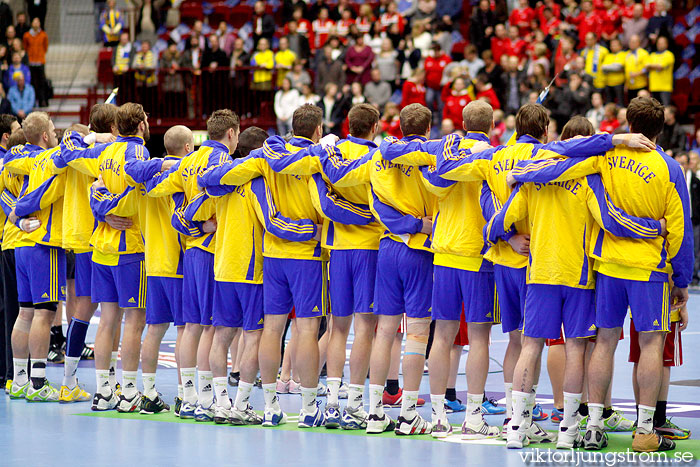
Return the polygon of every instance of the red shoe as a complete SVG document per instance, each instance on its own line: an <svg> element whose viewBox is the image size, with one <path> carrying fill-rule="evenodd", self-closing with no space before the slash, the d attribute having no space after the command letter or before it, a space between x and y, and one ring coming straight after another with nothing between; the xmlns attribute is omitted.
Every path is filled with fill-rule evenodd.
<svg viewBox="0 0 700 467"><path fill-rule="evenodd" d="M402 392L403 394L402 388L399 388L399 391L394 395L389 394L386 390L384 390L382 400L383 405L387 405L393 407L400 407L402 402ZM425 405L425 400L419 397L417 401L417 406L420 407Z"/></svg>

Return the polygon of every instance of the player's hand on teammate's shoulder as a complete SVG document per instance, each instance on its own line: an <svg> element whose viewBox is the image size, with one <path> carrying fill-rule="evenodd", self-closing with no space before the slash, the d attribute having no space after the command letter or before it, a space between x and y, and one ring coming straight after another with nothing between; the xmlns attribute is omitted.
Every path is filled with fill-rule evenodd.
<svg viewBox="0 0 700 467"><path fill-rule="evenodd" d="M477 141L471 148L471 153L476 153L484 151L492 148L494 146L491 146L488 142L482 141Z"/></svg>
<svg viewBox="0 0 700 467"><path fill-rule="evenodd" d="M117 230L126 230L132 227L133 221L129 218L117 216L112 214L105 215L105 222L113 228Z"/></svg>
<svg viewBox="0 0 700 467"><path fill-rule="evenodd" d="M614 135L612 139L613 145L624 145L631 148L634 148L649 152L656 149L656 145L647 137L639 133L628 133L626 134L622 134Z"/></svg>
<svg viewBox="0 0 700 467"><path fill-rule="evenodd" d="M325 136L318 142L320 143L323 148L327 148L335 145L339 139L338 135L333 134L329 134Z"/></svg>
<svg viewBox="0 0 700 467"><path fill-rule="evenodd" d="M111 143L116 141L116 137L111 133L95 133L95 142L99 144L104 143Z"/></svg>
<svg viewBox="0 0 700 467"><path fill-rule="evenodd" d="M525 256L529 256L530 236L526 234L516 234L509 239L508 242L516 253Z"/></svg>
<svg viewBox="0 0 700 467"><path fill-rule="evenodd" d="M433 218L431 217L424 217L421 219L423 224L421 231L423 233L429 235L432 233L433 222Z"/></svg>
<svg viewBox="0 0 700 467"><path fill-rule="evenodd" d="M177 163L177 161L173 160L163 160L161 164L161 171L163 172L167 171Z"/></svg>

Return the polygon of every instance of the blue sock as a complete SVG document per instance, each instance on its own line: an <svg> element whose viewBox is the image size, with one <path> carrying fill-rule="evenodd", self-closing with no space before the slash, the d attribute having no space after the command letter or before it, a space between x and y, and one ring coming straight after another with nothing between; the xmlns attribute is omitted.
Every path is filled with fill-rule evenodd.
<svg viewBox="0 0 700 467"><path fill-rule="evenodd" d="M71 357L75 357L77 358L81 356L84 347L87 331L90 323L88 322L74 318L73 317L68 327L67 333L66 356Z"/></svg>

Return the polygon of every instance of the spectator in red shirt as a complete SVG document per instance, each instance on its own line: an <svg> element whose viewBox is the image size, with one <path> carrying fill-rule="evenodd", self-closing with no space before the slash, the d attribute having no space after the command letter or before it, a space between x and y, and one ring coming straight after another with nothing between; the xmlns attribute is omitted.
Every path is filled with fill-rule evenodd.
<svg viewBox="0 0 700 467"><path fill-rule="evenodd" d="M324 7L319 10L319 17L312 23L313 39L311 42L312 51L321 48L325 44L333 29L335 24L329 17L328 8Z"/></svg>
<svg viewBox="0 0 700 467"><path fill-rule="evenodd" d="M495 33L491 40L491 49L493 57L494 62L499 63L502 55L507 54L510 44L510 39L506 35L506 30L504 24L497 24L495 27Z"/></svg>
<svg viewBox="0 0 700 467"><path fill-rule="evenodd" d="M630 19L634 17L633 11L635 3L636 5L636 0L623 0L623 4L619 7L620 13L622 19Z"/></svg>
<svg viewBox="0 0 700 467"><path fill-rule="evenodd" d="M527 43L521 38L518 26L511 25L508 30L508 39L509 43L506 51L507 55L516 56L521 61L525 60L526 56L525 50L526 52Z"/></svg>
<svg viewBox="0 0 700 467"><path fill-rule="evenodd" d="M425 78L425 71L421 68L414 69L414 71L410 79L405 81L402 90L401 109L410 104L417 103L426 106L426 90L424 86Z"/></svg>
<svg viewBox="0 0 700 467"><path fill-rule="evenodd" d="M342 42L346 43L349 37L350 31L352 25L356 25L355 21L352 17L353 13L351 9L344 9L341 14L341 18L336 24L336 33Z"/></svg>
<svg viewBox="0 0 700 467"><path fill-rule="evenodd" d="M545 7L543 11L542 17L540 21L540 28L545 35L551 36L554 38L558 37L561 22L550 7Z"/></svg>
<svg viewBox="0 0 700 467"><path fill-rule="evenodd" d="M399 109L396 103L389 101L385 107L384 114L380 120L380 125L383 132L390 136L391 136L401 139L403 136L400 126Z"/></svg>
<svg viewBox="0 0 700 467"><path fill-rule="evenodd" d="M540 19L541 24L546 24L547 18L545 15L545 11L548 7L554 18L559 19L561 16L561 6L553 0L546 0L536 8L536 15Z"/></svg>
<svg viewBox="0 0 700 467"><path fill-rule="evenodd" d="M604 40L609 41L617 36L621 31L621 17L619 8L614 3L612 0L603 0L603 4L604 10L597 13L602 17L601 35Z"/></svg>
<svg viewBox="0 0 700 467"><path fill-rule="evenodd" d="M510 25L517 26L522 37L525 37L530 31L530 25L531 21L535 16L535 11L529 7L528 0L519 0L519 8L512 11L509 18Z"/></svg>
<svg viewBox="0 0 700 467"><path fill-rule="evenodd" d="M563 87L568 81L566 72L571 71L578 71L575 64L578 57L578 55L574 50L575 44L575 40L569 36L563 35L559 43L554 60L554 72L557 77L555 83L557 87Z"/></svg>
<svg viewBox="0 0 700 467"><path fill-rule="evenodd" d="M297 23L297 33L304 35L308 40L311 45L313 37L312 23L307 19L303 17L304 9L303 4L297 4L294 8L293 12L292 17ZM289 26L285 25L285 36L288 32L288 27Z"/></svg>
<svg viewBox="0 0 700 467"><path fill-rule="evenodd" d="M462 113L463 109L471 100L470 96L469 96L464 78L458 77L453 82L451 91L447 96L445 100L443 114L443 119L449 119L454 122L458 122L462 121Z"/></svg>
<svg viewBox="0 0 700 467"><path fill-rule="evenodd" d="M581 4L581 13L576 17L569 18L568 21L577 27L579 38L579 44L585 44L585 35L592 31L598 39L600 37L602 22L599 14L593 10L593 3L589 0L584 0Z"/></svg>
<svg viewBox="0 0 700 467"><path fill-rule="evenodd" d="M379 20L382 30L383 31L387 31L392 24L397 24L398 28L398 34L403 35L405 27L405 19L398 12L398 8L396 2L392 2L387 5L387 10L380 16Z"/></svg>
<svg viewBox="0 0 700 467"><path fill-rule="evenodd" d="M358 30L361 34L365 34L369 33L373 23L376 21L372 12L372 8L369 4L365 3L360 6L360 12L359 16L356 20L356 23Z"/></svg>
<svg viewBox="0 0 700 467"><path fill-rule="evenodd" d="M434 111L440 111L439 107L441 103L440 95L441 83L444 70L447 65L451 62L451 58L442 51L439 43L433 42L431 45L431 52L429 56L425 58L424 64L425 74L426 100L429 108Z"/></svg>
<svg viewBox="0 0 700 467"><path fill-rule="evenodd" d="M604 108L604 118L600 124L600 131L610 133L612 134L620 125L620 123L617 118L617 108L616 104L612 103L607 103Z"/></svg>
<svg viewBox="0 0 700 467"><path fill-rule="evenodd" d="M492 85L488 81L488 76L484 73L479 73L476 80L474 84L476 91L476 99L480 99L484 100L490 104L494 110L501 108L499 100L494 90Z"/></svg>

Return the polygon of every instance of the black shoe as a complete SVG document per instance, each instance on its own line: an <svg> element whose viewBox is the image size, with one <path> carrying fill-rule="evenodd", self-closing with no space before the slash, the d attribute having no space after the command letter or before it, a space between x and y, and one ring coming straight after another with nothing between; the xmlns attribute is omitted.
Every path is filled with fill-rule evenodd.
<svg viewBox="0 0 700 467"><path fill-rule="evenodd" d="M228 376L228 385L233 387L237 387L239 383L240 379L240 373L236 374L234 372L230 372Z"/></svg>
<svg viewBox="0 0 700 467"><path fill-rule="evenodd" d="M82 351L80 356L81 360L94 360L94 349L85 345Z"/></svg>
<svg viewBox="0 0 700 467"><path fill-rule="evenodd" d="M182 404L182 400L180 397L176 397L175 400L174 409L174 413L176 417L179 417L180 415L180 411Z"/></svg>
<svg viewBox="0 0 700 467"><path fill-rule="evenodd" d="M51 363L58 364L62 364L65 360L65 356L60 347L61 346L57 346L51 345L47 357L47 361Z"/></svg>
<svg viewBox="0 0 700 467"><path fill-rule="evenodd" d="M150 415L163 412L167 412L170 410L170 406L164 402L164 401L159 395L153 400L145 396L141 397L140 412L142 414Z"/></svg>

